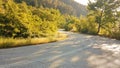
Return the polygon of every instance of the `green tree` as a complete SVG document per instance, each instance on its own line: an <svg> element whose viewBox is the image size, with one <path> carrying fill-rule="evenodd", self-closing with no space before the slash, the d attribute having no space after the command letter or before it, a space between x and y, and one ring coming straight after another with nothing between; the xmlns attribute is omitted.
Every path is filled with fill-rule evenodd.
<svg viewBox="0 0 120 68"><path fill-rule="evenodd" d="M5 12L0 15L0 34L1 36L10 37L16 37L14 36L22 37L20 36L26 37L27 33L26 35L27 29L23 24L22 24L20 19L18 19L18 14L19 8L16 3L13 2L13 0L9 0L5 2L4 1L4 5L2 5Z"/></svg>
<svg viewBox="0 0 120 68"><path fill-rule="evenodd" d="M66 31L77 31L77 28L80 27L78 23L80 23L79 18L78 18L74 16L66 15L65 18L66 18L66 22L65 27L64 27Z"/></svg>
<svg viewBox="0 0 120 68"><path fill-rule="evenodd" d="M84 15L88 14L87 13L87 11L86 6L83 5L75 2L74 0L13 0L20 3L23 1L24 1L29 5L37 7L43 6L45 8L50 8L59 9L62 14L67 14L77 16L79 17L81 14ZM79 9L79 10L78 11L78 9Z"/></svg>
<svg viewBox="0 0 120 68"><path fill-rule="evenodd" d="M90 11L89 15L95 16L96 22L98 25L97 35L98 34L99 34L101 28L107 27L105 25L108 23L114 23L118 20L117 13L118 10L116 9L119 8L120 4L120 0L95 0L95 2L92 2L89 0L88 9Z"/></svg>

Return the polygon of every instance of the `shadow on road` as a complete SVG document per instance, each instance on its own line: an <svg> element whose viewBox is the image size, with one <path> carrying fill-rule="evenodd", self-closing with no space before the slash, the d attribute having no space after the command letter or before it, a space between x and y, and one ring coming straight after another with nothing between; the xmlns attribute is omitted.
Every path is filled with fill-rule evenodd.
<svg viewBox="0 0 120 68"><path fill-rule="evenodd" d="M120 68L120 56L114 56L112 53L112 52L105 51L100 49L100 46L104 44L111 45L115 45L113 44L120 45L120 41L112 39L105 38L97 36L85 35L82 34L68 33L69 34L69 38L66 40L52 43L37 45L39 46L32 46L22 47L10 49L0 50L0 67L5 67L5 66L9 68Z"/></svg>

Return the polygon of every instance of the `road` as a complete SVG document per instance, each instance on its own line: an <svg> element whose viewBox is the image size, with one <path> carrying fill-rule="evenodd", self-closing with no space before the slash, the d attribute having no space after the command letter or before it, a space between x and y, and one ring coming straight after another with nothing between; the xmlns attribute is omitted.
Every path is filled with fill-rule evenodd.
<svg viewBox="0 0 120 68"><path fill-rule="evenodd" d="M21 47L6 49L0 49L0 68L120 68L120 55L113 55L113 53L109 51L100 49L102 48L99 47L104 45L105 44L110 45L117 44L115 45L120 45L120 41L112 39L96 36L80 34L69 32L63 32L67 34L68 34L68 38L66 40L62 41L55 42L51 43L37 45Z"/></svg>

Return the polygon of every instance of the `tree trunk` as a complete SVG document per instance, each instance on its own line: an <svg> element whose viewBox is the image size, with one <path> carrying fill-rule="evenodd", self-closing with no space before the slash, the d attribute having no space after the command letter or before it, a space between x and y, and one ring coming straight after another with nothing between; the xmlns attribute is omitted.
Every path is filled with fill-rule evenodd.
<svg viewBox="0 0 120 68"><path fill-rule="evenodd" d="M100 25L99 23L98 25L98 29L97 34L99 34L101 26Z"/></svg>

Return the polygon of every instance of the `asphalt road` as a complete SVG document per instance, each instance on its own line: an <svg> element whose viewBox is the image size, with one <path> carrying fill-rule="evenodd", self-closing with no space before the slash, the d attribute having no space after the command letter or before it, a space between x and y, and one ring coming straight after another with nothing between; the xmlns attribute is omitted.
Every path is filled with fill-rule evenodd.
<svg viewBox="0 0 120 68"><path fill-rule="evenodd" d="M37 45L21 47L6 49L0 49L0 68L120 68L120 55L116 55L114 56L112 52L103 50L99 47L105 44L110 45L117 44L115 45L120 45L120 41L112 39L96 36L80 34L69 32L64 32L68 34L68 39L61 41L50 43Z"/></svg>

